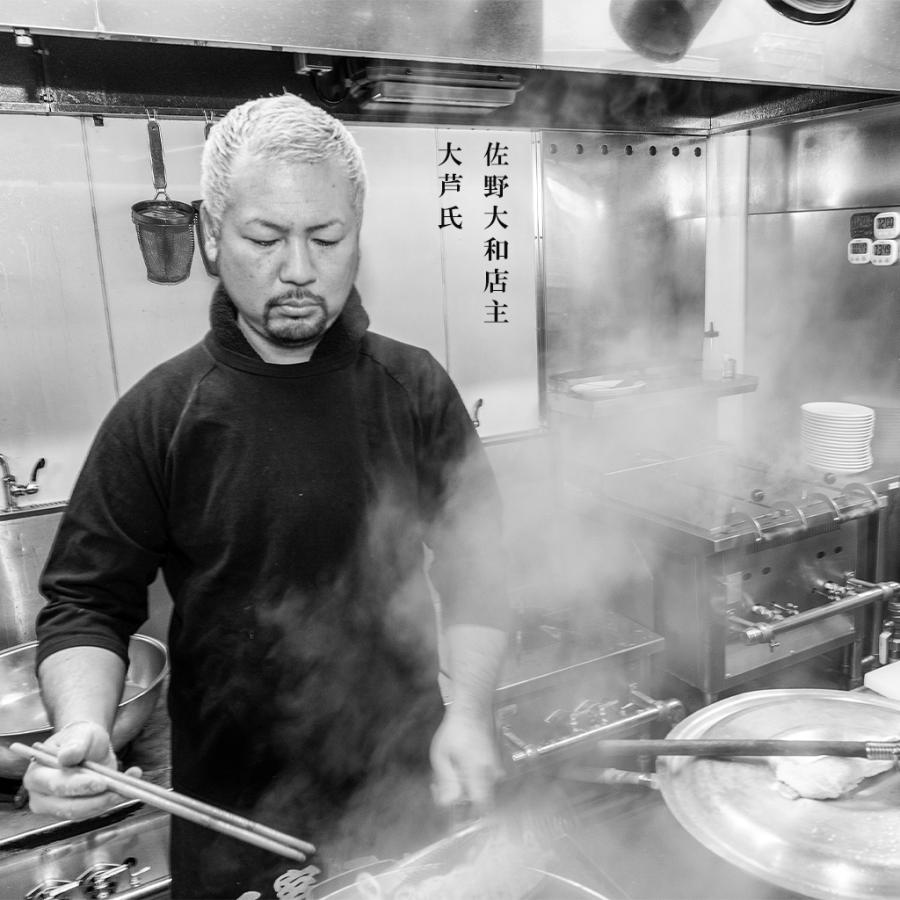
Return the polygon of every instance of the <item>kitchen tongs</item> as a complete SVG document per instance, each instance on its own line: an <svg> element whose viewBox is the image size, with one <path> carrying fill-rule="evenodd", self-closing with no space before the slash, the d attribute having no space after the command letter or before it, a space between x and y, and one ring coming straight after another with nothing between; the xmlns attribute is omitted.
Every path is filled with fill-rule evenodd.
<svg viewBox="0 0 900 900"><path fill-rule="evenodd" d="M897 762L900 758L900 739L870 741L824 740L734 739L621 739L597 741L594 746L603 756L624 755L713 757L787 756L791 757L814 756L852 757Z"/></svg>

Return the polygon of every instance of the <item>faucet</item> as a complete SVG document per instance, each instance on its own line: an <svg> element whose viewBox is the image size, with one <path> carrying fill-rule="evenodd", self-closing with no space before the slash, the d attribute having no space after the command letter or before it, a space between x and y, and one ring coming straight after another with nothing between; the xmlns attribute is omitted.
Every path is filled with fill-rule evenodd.
<svg viewBox="0 0 900 900"><path fill-rule="evenodd" d="M30 480L24 484L18 482L15 476L11 473L8 459L0 452L0 472L2 472L2 482L4 491L5 505L0 512L9 512L18 508L17 498L24 495L37 493L39 488L37 481L38 472L46 465L46 460L40 457L32 471Z"/></svg>

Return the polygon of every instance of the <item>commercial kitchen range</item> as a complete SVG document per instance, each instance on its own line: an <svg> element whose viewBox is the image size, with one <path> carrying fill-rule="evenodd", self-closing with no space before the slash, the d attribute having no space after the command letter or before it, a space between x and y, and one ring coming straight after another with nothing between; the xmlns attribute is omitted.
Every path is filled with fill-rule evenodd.
<svg viewBox="0 0 900 900"><path fill-rule="evenodd" d="M770 462L745 459L735 448L717 446L684 457L646 459L616 471L594 472L583 464L567 471L567 489L572 505L596 525L628 534L640 563L653 574L652 601L629 607L631 616L666 638L666 670L702 693L703 702L843 648L841 687L860 687L865 669L897 658L890 613L896 610L896 522L900 467L882 464L852 477L817 471L801 462L776 467Z"/></svg>

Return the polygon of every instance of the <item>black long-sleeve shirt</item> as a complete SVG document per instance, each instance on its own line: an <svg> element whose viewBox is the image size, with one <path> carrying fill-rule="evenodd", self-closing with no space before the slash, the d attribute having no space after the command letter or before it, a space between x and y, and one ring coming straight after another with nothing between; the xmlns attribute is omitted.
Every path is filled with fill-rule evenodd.
<svg viewBox="0 0 900 900"><path fill-rule="evenodd" d="M423 544L435 554L429 574L440 597L443 621L506 627L499 501L494 475L460 398L446 373L427 352L367 331L369 321L355 293L307 364L266 364L252 351L235 324L233 307L220 288L212 302L212 328L203 341L153 370L121 398L102 424L73 491L40 583L47 603L38 618L39 662L60 649L81 645L101 646L126 658L128 639L147 617L147 587L160 567L174 602L169 638L172 670L169 703L173 727L173 786L247 812L288 795L318 813L359 784L377 760L419 754L431 735L419 733L423 699L435 690L436 660L434 610L423 569Z"/></svg>

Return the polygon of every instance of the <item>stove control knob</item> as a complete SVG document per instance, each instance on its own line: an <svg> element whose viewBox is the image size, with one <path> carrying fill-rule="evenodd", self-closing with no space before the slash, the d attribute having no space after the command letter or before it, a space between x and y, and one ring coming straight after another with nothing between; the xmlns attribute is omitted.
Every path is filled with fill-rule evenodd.
<svg viewBox="0 0 900 900"><path fill-rule="evenodd" d="M765 492L758 488L751 491L750 498L755 502L762 502L765 498Z"/></svg>
<svg viewBox="0 0 900 900"><path fill-rule="evenodd" d="M117 880L121 875L130 874L132 868L129 864L130 860L120 865L109 863L98 863L90 867L80 876L79 883L86 896L95 900L107 900L117 890Z"/></svg>

